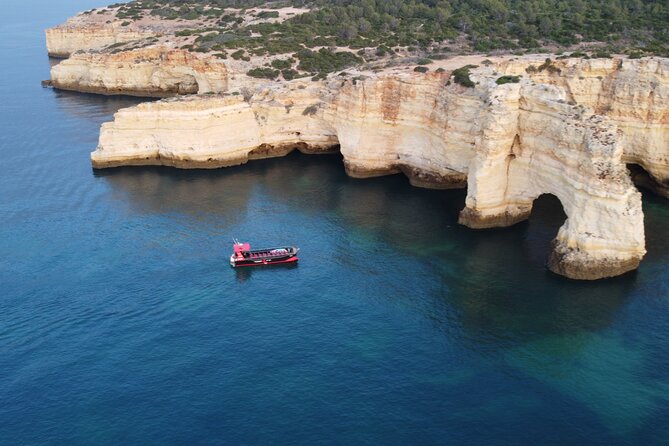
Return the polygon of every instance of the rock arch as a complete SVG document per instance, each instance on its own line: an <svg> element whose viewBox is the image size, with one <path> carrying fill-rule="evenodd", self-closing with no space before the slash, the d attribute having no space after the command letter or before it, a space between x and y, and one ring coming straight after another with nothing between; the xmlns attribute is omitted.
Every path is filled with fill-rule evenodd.
<svg viewBox="0 0 669 446"><path fill-rule="evenodd" d="M460 214L460 223L473 228L508 226L529 218L534 200L546 192L558 197L568 217L556 236L548 261L551 270L573 279L596 279L618 275L636 268L645 253L641 197L631 181L624 165L616 128L607 119L567 103L558 87L526 83L505 85L480 91L443 88L444 77L436 75L412 79L383 78L355 83L346 81L335 92L317 85L291 84L287 89L265 89L249 99L231 95L144 104L118 112L113 123L103 124L99 147L91 156L95 167L134 164L153 164L205 168L242 164L254 158L283 155L296 148L307 153L328 152L339 145L348 174L363 177L403 172L417 185L435 187L467 187L466 207Z"/></svg>

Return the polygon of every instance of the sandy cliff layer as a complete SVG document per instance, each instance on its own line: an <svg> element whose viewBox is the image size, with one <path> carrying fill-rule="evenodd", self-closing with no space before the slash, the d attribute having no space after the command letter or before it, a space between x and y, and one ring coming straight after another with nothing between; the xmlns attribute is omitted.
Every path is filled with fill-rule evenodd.
<svg viewBox="0 0 669 446"><path fill-rule="evenodd" d="M148 29L133 29L121 26L121 22L116 22L109 24L87 24L85 27L75 23L66 22L65 24L52 28L46 30L46 43L49 56L53 57L66 58L78 51L95 50L111 45L149 38L157 34L153 31Z"/></svg>
<svg viewBox="0 0 669 446"><path fill-rule="evenodd" d="M637 267L645 252L640 193L633 186L623 162L623 135L611 120L582 105L570 104L570 93L560 85L538 84L528 79L499 86L492 66L476 74L477 88L468 89L455 84L446 85L449 73L369 78L363 81L335 79L324 85L303 81L265 90L246 101L238 96L195 98L150 103L118 112L114 122L103 125L98 149L91 155L95 167L135 164L162 164L183 167L216 167L242 163L252 158L282 155L294 149L310 152L328 151L339 144L348 173L358 178L404 171L415 185L431 187L468 187L467 202L459 221L473 228L508 226L529 217L534 199L547 192L560 198L568 218L556 237L548 266L555 272L575 279L594 279L621 274Z"/></svg>
<svg viewBox="0 0 669 446"><path fill-rule="evenodd" d="M555 60L551 63L557 70L543 70L539 72L527 73L527 67L531 65L538 67L540 63L528 64L527 60L519 59L504 62L498 66L500 72L523 75L530 78L536 82L560 86L565 93L566 101L586 106L598 114L607 116L621 131L620 143L624 152L623 158L625 162L639 164L648 172L658 184L656 190L668 196L669 178L669 59L657 58L648 58L636 60L615 58L586 60L578 59Z"/></svg>
<svg viewBox="0 0 669 446"><path fill-rule="evenodd" d="M175 166L185 168L213 168L241 164L253 159L284 155L296 148L308 154L336 150L338 142L334 130L322 117L322 112L310 113L311 107L320 101L320 88L295 88L288 89L278 95L268 90L247 103L240 95L214 96L208 98L194 97L141 104L135 107L120 110L115 116L115 121L102 125L99 148L92 155L93 165L98 168L123 165L152 164Z"/></svg>
<svg viewBox="0 0 669 446"><path fill-rule="evenodd" d="M226 91L228 87L228 71L226 65L217 59L182 50L159 46L114 53L77 53L51 68L52 86L62 89L105 94L131 94L141 96L165 96Z"/></svg>

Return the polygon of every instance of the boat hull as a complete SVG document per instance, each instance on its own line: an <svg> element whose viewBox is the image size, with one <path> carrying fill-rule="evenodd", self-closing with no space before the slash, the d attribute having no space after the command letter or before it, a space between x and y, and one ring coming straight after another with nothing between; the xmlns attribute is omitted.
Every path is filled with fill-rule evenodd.
<svg viewBox="0 0 669 446"><path fill-rule="evenodd" d="M237 244L234 252L230 258L230 265L234 268L239 267L262 266L274 265L279 264L294 263L298 261L297 253L299 249L295 247L284 247L255 250L251 250L249 244Z"/></svg>
<svg viewBox="0 0 669 446"><path fill-rule="evenodd" d="M237 260L231 260L231 265L233 268L242 267L265 266L290 263L294 263L299 260L297 256L293 256L283 259L267 259L245 260L241 261Z"/></svg>

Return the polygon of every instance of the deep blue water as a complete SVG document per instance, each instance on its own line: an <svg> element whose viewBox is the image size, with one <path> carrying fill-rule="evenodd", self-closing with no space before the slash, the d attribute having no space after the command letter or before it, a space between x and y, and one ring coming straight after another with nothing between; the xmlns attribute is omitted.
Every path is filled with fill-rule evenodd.
<svg viewBox="0 0 669 446"><path fill-rule="evenodd" d="M100 5L93 0L47 1L30 0L3 5L0 25L0 445L55 444L135 445L156 444L436 444L472 445L523 444L669 444L669 258L669 201L649 195L644 197L648 254L637 273L598 283L578 283L552 275L544 267L550 241L565 218L557 199L540 198L529 222L508 229L478 232L456 225L457 214L464 204L464 191L431 191L412 188L402 175L364 181L346 178L339 157L290 156L217 171L181 171L165 168L130 168L93 172L87 155L96 145L99 126L119 108L136 104L137 99L100 97L42 89L38 82L49 77L42 30L81 10ZM227 263L232 236L260 245L294 243L303 249L298 267L233 271Z"/></svg>

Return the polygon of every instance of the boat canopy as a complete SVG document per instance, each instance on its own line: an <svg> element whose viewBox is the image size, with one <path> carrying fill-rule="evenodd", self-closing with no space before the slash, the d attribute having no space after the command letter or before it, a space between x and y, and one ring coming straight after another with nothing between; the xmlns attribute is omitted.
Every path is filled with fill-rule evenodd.
<svg viewBox="0 0 669 446"><path fill-rule="evenodd" d="M234 246L234 253L236 254L250 251L250 244L248 243L235 243Z"/></svg>

